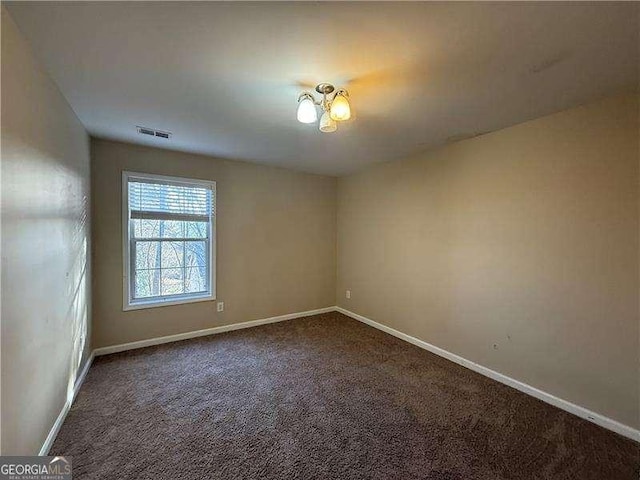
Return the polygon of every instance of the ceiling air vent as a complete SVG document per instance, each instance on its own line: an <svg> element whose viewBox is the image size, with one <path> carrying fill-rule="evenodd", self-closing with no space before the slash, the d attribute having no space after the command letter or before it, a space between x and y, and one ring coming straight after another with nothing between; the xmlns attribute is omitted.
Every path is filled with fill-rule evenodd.
<svg viewBox="0 0 640 480"><path fill-rule="evenodd" d="M139 134L152 136L161 138L168 139L170 138L172 134L170 132L162 131L146 127L137 126L136 128Z"/></svg>

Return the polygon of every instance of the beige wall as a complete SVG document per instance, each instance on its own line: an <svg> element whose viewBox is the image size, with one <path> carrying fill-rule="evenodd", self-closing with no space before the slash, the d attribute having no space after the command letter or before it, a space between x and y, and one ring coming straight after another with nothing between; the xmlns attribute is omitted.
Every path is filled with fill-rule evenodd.
<svg viewBox="0 0 640 480"><path fill-rule="evenodd" d="M282 169L101 140L92 140L94 276L94 313L93 339L95 348L240 322L331 306L335 304L336 241L335 232L336 198L336 178L294 172ZM224 313L216 313L216 302L204 302L123 312L122 307L122 257L121 174L123 170L214 180L217 184L217 297L226 304Z"/></svg>
<svg viewBox="0 0 640 480"><path fill-rule="evenodd" d="M1 450L3 455L37 454L67 399L80 365L87 357L90 320L89 255L89 137L55 85L41 69L10 16L2 6L1 139L1 243L2 265L1 348Z"/></svg>
<svg viewBox="0 0 640 480"><path fill-rule="evenodd" d="M455 144L408 160L376 166L338 181L338 268L337 297L338 305L638 429L639 425L638 215L638 97L618 96ZM352 290L352 299L345 299L345 289Z"/></svg>

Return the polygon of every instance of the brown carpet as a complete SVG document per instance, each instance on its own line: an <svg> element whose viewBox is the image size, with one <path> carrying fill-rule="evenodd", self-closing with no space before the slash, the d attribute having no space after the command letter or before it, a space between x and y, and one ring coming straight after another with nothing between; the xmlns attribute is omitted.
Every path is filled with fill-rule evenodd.
<svg viewBox="0 0 640 480"><path fill-rule="evenodd" d="M305 479L432 479L436 480L521 479L638 480L640 457L638 444L340 314L332 313L97 358L54 444L51 454L73 456L74 479Z"/></svg>

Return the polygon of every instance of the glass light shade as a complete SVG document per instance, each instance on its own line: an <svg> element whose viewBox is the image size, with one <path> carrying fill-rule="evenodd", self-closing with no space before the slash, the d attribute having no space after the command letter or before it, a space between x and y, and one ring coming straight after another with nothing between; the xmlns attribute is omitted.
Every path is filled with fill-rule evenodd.
<svg viewBox="0 0 640 480"><path fill-rule="evenodd" d="M337 129L337 125L335 121L330 116L329 112L325 112L320 119L319 130L325 133L335 132Z"/></svg>
<svg viewBox="0 0 640 480"><path fill-rule="evenodd" d="M313 123L317 121L317 113L316 108L313 101L309 97L305 97L300 100L297 111L297 119L302 123L308 124L309 123Z"/></svg>
<svg viewBox="0 0 640 480"><path fill-rule="evenodd" d="M347 98L342 94L338 93L335 97L331 105L330 111L330 115L333 120L342 121L348 120L351 116L350 106Z"/></svg>

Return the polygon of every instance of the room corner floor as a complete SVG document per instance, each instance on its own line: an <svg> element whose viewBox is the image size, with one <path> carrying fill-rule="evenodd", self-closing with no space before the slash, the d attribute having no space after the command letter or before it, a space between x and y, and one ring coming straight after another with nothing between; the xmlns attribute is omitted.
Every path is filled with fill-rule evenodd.
<svg viewBox="0 0 640 480"><path fill-rule="evenodd" d="M338 313L331 313L106 356L97 358L51 450L51 454L72 456L74 479L361 479L432 479L436 480L509 479L637 480L640 470L640 450L636 443Z"/></svg>

